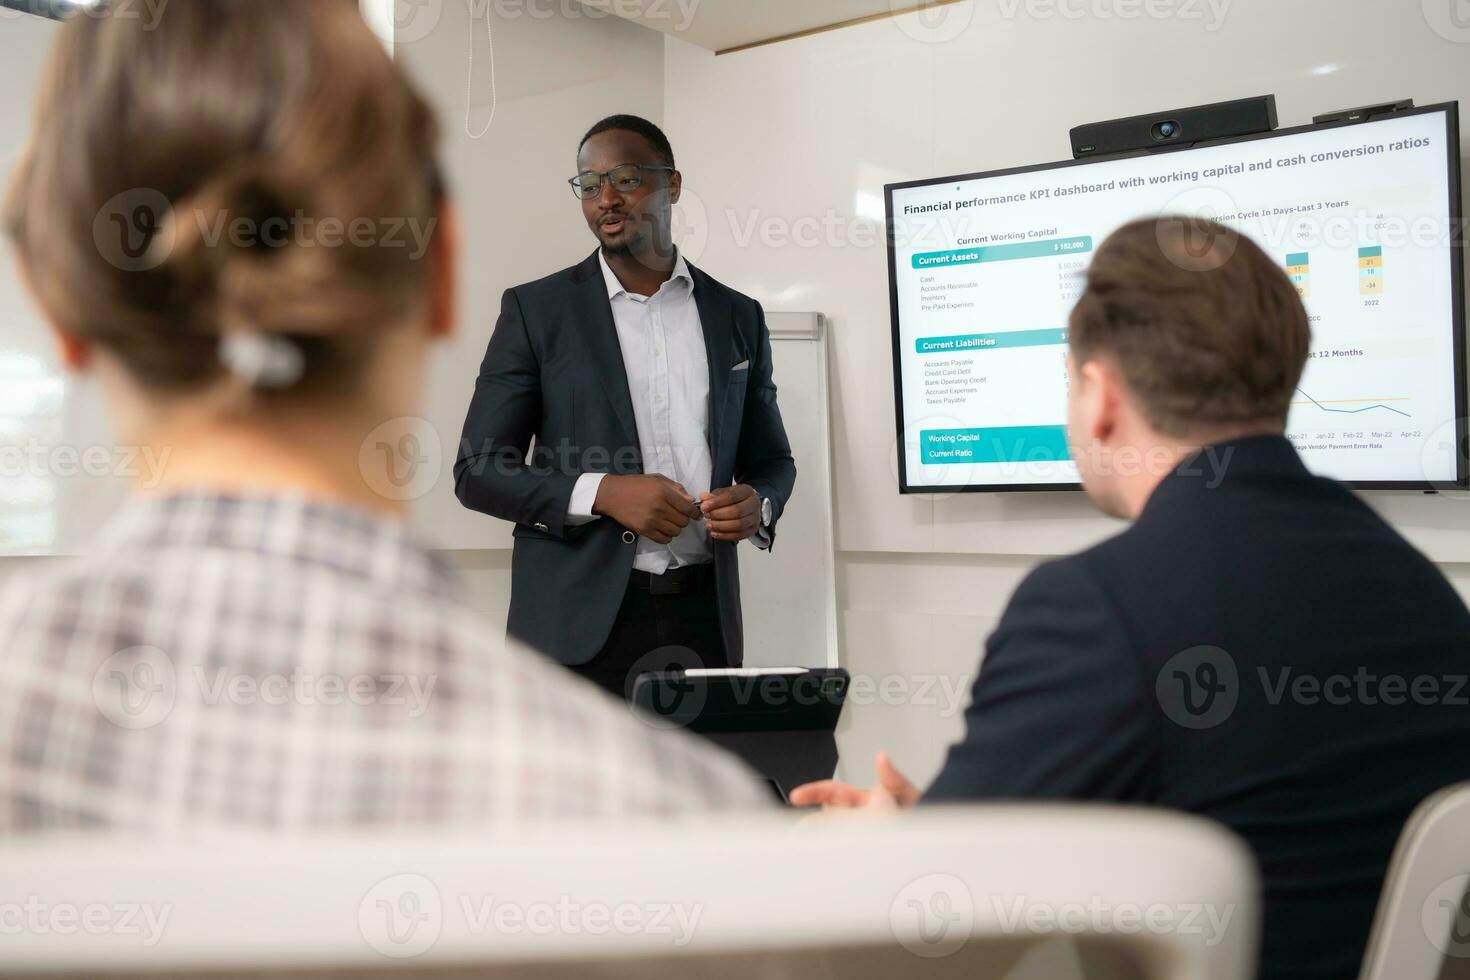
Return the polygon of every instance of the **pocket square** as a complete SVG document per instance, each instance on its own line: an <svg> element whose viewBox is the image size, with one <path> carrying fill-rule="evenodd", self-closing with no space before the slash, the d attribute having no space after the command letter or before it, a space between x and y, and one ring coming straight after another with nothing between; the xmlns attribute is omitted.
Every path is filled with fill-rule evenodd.
<svg viewBox="0 0 1470 980"><path fill-rule="evenodd" d="M750 361L746 360L737 365L732 369L731 373L734 373L750 369Z"/></svg>

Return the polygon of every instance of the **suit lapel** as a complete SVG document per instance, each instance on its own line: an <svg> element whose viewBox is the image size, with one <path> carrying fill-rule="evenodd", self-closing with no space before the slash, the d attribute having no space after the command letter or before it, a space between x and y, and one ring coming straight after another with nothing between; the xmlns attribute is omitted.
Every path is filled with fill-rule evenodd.
<svg viewBox="0 0 1470 980"><path fill-rule="evenodd" d="M727 298L706 275L691 266L691 275L694 281L694 295L702 326L710 375L710 393L711 459L718 464L722 433L725 429L725 414L730 383L730 372L735 362L731 359L735 351L733 309Z"/></svg>
<svg viewBox="0 0 1470 980"><path fill-rule="evenodd" d="M580 327L598 375L616 416L623 427L627 445L637 447L641 445L628 384L626 368L597 254L595 253L577 268L574 278L578 285L575 296L575 320Z"/></svg>

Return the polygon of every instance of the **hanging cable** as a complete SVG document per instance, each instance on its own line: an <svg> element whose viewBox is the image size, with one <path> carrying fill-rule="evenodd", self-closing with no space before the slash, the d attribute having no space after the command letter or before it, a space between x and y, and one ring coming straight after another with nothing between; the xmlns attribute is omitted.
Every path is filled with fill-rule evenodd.
<svg viewBox="0 0 1470 980"><path fill-rule="evenodd" d="M493 124L498 106L498 94L492 20L492 6L485 4L485 18L486 34L489 47L491 98L490 117L481 131L477 134L471 130L471 112L473 104L474 90L475 35L473 29L469 32L470 48L467 88L467 100L464 125L467 136L474 141L486 136ZM473 21L473 5L471 5L471 16Z"/></svg>

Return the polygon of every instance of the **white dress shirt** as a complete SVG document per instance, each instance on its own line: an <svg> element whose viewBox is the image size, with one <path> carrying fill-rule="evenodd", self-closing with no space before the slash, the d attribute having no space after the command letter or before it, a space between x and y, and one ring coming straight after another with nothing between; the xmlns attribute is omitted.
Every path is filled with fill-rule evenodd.
<svg viewBox="0 0 1470 980"><path fill-rule="evenodd" d="M711 490L712 462L710 447L710 376L703 328L693 293L693 279L682 255L677 256L671 278L651 298L627 292L600 251L599 259L622 352L646 474L660 474L682 485L694 500ZM640 537L633 568L660 575L670 569L712 561L708 531L703 519L692 522L667 546ZM569 506L567 523L576 526L596 519L592 509L604 474L583 474L576 483Z"/></svg>

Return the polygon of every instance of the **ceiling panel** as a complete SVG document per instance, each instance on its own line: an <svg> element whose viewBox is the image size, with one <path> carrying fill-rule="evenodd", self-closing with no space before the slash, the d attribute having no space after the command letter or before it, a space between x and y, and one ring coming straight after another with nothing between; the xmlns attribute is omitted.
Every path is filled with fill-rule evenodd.
<svg viewBox="0 0 1470 980"><path fill-rule="evenodd" d="M601 9L714 51L720 52L931 6L938 6L962 0L581 0L586 6Z"/></svg>

